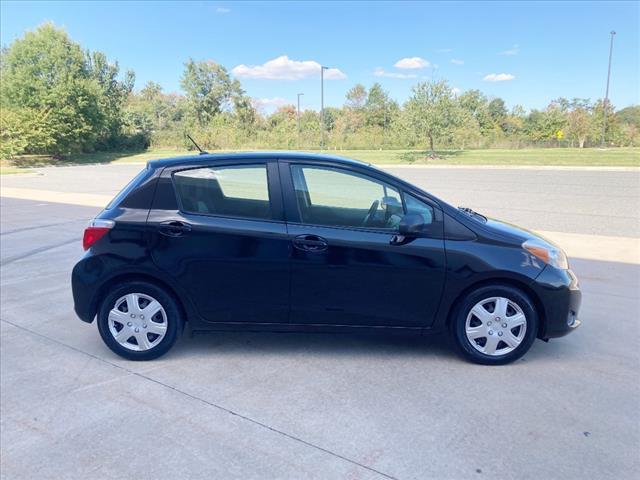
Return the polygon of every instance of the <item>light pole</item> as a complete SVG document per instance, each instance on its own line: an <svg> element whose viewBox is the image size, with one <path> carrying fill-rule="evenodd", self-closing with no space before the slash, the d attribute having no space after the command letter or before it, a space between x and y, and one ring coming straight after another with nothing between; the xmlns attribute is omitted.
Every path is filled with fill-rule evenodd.
<svg viewBox="0 0 640 480"><path fill-rule="evenodd" d="M321 149L324 149L324 130L325 126L324 117L324 70L328 70L330 68L325 66L321 66Z"/></svg>
<svg viewBox="0 0 640 480"><path fill-rule="evenodd" d="M603 127L602 134L601 147L605 147L605 137L607 120L607 116L608 100L610 79L612 59L613 42L616 31L611 31L609 59L608 66L608 70L606 87L605 98L603 106Z"/></svg>
<svg viewBox="0 0 640 480"><path fill-rule="evenodd" d="M385 105L384 117L383 136L383 149L386 145L387 137L387 123L388 109L388 105Z"/></svg>
<svg viewBox="0 0 640 480"><path fill-rule="evenodd" d="M300 97L304 95L304 93L298 93L297 96L297 116L298 136L298 149L300 149L300 138L301 134L300 115Z"/></svg>

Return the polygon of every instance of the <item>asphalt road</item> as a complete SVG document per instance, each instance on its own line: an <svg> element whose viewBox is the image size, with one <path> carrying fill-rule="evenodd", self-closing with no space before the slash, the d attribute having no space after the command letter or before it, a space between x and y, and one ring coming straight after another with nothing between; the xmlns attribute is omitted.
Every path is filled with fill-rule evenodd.
<svg viewBox="0 0 640 480"><path fill-rule="evenodd" d="M591 247L591 255L571 259L583 289L582 327L572 335L546 343L537 340L529 353L515 364L492 368L467 364L455 355L445 337L417 338L334 335L223 333L181 339L169 355L150 363L129 363L112 354L100 341L95 325L81 323L73 314L69 280L70 269L82 252L80 238L84 224L99 208L2 197L0 205L0 471L2 479L61 478L224 478L421 479L634 478L640 470L640 323L640 266L636 260L606 261L601 237L640 237L640 171L395 168L393 172L411 180L456 205L462 204L529 228L576 234ZM2 187L114 195L141 166L121 166L45 169L42 175L18 175L2 179Z"/></svg>

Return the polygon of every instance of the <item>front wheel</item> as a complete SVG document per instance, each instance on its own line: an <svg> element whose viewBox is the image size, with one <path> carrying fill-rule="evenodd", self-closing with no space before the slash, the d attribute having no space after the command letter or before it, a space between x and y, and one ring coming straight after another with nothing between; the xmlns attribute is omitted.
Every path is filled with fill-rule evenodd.
<svg viewBox="0 0 640 480"><path fill-rule="evenodd" d="M182 329L183 321L179 307L173 297L160 287L150 283L138 281L117 285L105 296L98 313L98 329L105 344L115 353L130 360L151 360L164 354L172 347Z"/></svg>
<svg viewBox="0 0 640 480"><path fill-rule="evenodd" d="M507 286L486 286L475 290L464 299L454 315L451 325L454 342L463 356L472 362L489 365L506 364L519 358L527 352L536 338L538 327L538 317L535 307L527 295L518 289Z"/></svg>

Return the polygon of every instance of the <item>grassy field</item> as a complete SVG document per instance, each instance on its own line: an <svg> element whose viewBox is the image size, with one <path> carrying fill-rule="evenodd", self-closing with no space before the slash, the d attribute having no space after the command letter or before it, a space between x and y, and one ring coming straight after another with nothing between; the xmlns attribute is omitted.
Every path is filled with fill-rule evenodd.
<svg viewBox="0 0 640 480"><path fill-rule="evenodd" d="M439 158L435 160L429 159L425 151L405 150L329 150L326 153L348 157L375 164L455 165L539 166L544 165L567 166L640 166L640 148L597 149L541 148L537 149L507 150L495 149L452 151L438 151ZM0 161L0 173L4 174L24 172L28 168L57 165L146 162L150 160L194 153L174 150L150 150L138 153L103 152L73 155L63 159L56 159L46 156L23 156L11 161L5 160Z"/></svg>

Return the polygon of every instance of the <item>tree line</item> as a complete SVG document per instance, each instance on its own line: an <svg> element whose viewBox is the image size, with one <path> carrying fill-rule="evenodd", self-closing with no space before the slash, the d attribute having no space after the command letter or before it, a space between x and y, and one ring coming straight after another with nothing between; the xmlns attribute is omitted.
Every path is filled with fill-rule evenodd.
<svg viewBox="0 0 640 480"><path fill-rule="evenodd" d="M185 139L187 132L207 149L264 148L319 148L321 121L319 112L308 110L298 113L294 105L285 105L268 114L261 111L225 67L212 61L187 60L181 78L182 94L164 92L159 84L150 81L138 91L134 91L135 75L130 71L121 73L117 62L110 62L104 53L85 50L61 29L48 22L2 49L0 60L0 156L6 158L22 154L47 154L61 156L79 152L138 149L150 147L191 148ZM526 111L518 105L509 110L502 99L488 97L478 90L455 92L445 80L416 83L406 103L398 104L378 82L367 88L359 83L348 90L343 107L324 108L325 144L326 148L349 149L406 148L430 150L502 147L559 146L588 147L601 145L602 134L608 146L637 146L640 142L640 105L617 110L609 103L577 98L552 100L546 108Z"/></svg>

